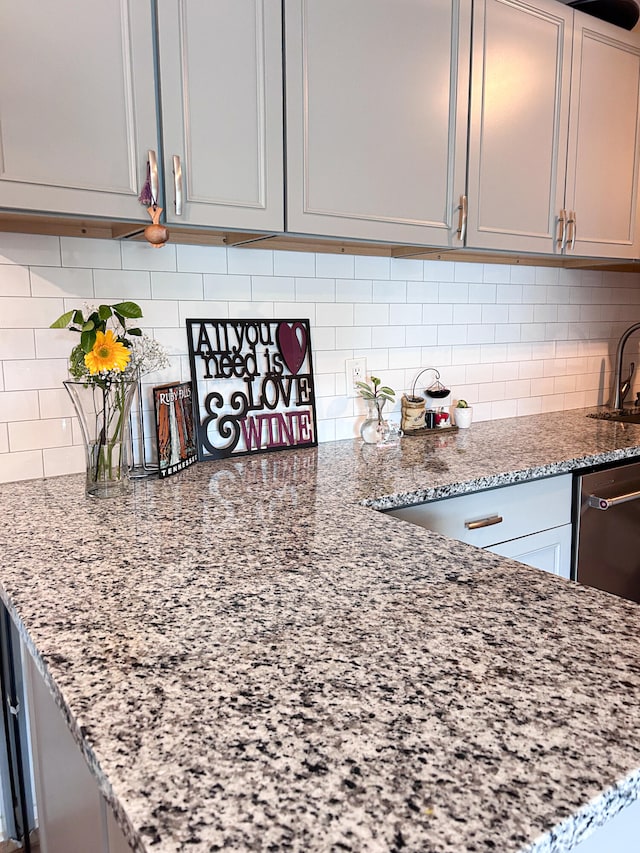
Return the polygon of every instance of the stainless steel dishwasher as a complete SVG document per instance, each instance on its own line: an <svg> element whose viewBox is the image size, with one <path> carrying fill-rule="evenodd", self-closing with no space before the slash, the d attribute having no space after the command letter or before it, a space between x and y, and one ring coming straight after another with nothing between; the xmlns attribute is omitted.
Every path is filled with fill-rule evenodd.
<svg viewBox="0 0 640 853"><path fill-rule="evenodd" d="M640 461L616 466L576 476L576 533L574 553L574 577L579 582L640 603Z"/></svg>

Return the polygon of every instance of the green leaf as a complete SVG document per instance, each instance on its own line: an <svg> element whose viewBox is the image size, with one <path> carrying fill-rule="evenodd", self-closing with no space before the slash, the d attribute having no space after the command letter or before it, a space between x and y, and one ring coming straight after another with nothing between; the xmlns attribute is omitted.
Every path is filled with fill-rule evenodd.
<svg viewBox="0 0 640 853"><path fill-rule="evenodd" d="M96 338L96 334L95 330L89 330L87 331L83 331L81 335L81 344L82 349L85 354L90 352L95 344Z"/></svg>
<svg viewBox="0 0 640 853"><path fill-rule="evenodd" d="M62 315L56 320L51 324L49 328L66 328L72 320L74 316L74 309Z"/></svg>
<svg viewBox="0 0 640 853"><path fill-rule="evenodd" d="M142 335L142 331L141 329L136 327L137 328L133 328L127 329L127 334L129 335L140 336Z"/></svg>
<svg viewBox="0 0 640 853"><path fill-rule="evenodd" d="M84 318L82 311L75 309L74 314L73 321L75 325L81 326L85 323Z"/></svg>
<svg viewBox="0 0 640 853"><path fill-rule="evenodd" d="M82 329L83 332L90 331L94 329L95 329L95 324L93 320L89 319L86 323L83 324Z"/></svg>
<svg viewBox="0 0 640 853"><path fill-rule="evenodd" d="M98 307L98 315L100 320L105 321L109 319L112 315L112 310L111 306L103 304Z"/></svg>
<svg viewBox="0 0 640 853"><path fill-rule="evenodd" d="M129 319L136 319L142 317L142 311L139 305L133 302L126 301L112 306L113 311L117 314Z"/></svg>
<svg viewBox="0 0 640 853"><path fill-rule="evenodd" d="M378 389L378 394L386 394L388 395L395 396L395 391L387 386L383 386Z"/></svg>

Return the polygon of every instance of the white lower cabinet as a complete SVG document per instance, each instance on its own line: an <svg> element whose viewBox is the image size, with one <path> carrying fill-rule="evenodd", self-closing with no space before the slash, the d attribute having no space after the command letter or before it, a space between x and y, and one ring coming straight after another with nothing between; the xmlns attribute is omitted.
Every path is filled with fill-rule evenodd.
<svg viewBox="0 0 640 853"><path fill-rule="evenodd" d="M131 853L131 849L106 802L99 791L97 783L86 762L48 688L35 666L29 652L22 654L28 700L35 789L41 853Z"/></svg>
<svg viewBox="0 0 640 853"><path fill-rule="evenodd" d="M571 562L571 507L572 475L562 475L433 501L389 511L390 515L538 568L569 579Z"/></svg>

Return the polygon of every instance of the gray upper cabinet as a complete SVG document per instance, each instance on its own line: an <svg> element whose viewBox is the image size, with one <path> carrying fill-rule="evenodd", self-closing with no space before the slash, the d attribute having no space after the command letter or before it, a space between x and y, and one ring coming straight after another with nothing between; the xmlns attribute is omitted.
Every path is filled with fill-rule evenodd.
<svg viewBox="0 0 640 853"><path fill-rule="evenodd" d="M282 45L280 0L158 0L158 31L154 27L151 0L109 0L91 4L62 0L48 2L0 0L0 208L150 221L138 198L146 177L148 150L157 155L159 198L168 222L247 229L283 230ZM157 85L161 99L163 139L158 136ZM155 37L159 44L158 71L155 75ZM181 176L181 199L174 189Z"/></svg>
<svg viewBox="0 0 640 853"><path fill-rule="evenodd" d="M469 151L468 216L467 245L476 248L552 253L556 250L557 222L564 200L572 47L572 10L552 0L536 0L535 5L523 0L479 0L474 5L474 29Z"/></svg>
<svg viewBox="0 0 640 853"><path fill-rule="evenodd" d="M38 0L0 0L0 208L138 219L146 215L137 198L146 177L147 150L158 148L151 5L140 0L105 0L99 3L79 3L74 0L57 0L43 3Z"/></svg>
<svg viewBox="0 0 640 853"><path fill-rule="evenodd" d="M638 35L604 23L584 14L576 14L575 26L566 200L565 205L570 214L567 252L577 255L624 258L640 257L640 230L638 220L638 181L640 145L640 43Z"/></svg>
<svg viewBox="0 0 640 853"><path fill-rule="evenodd" d="M282 96L282 29L280 0L158 0L160 87L162 107L166 216L168 222L235 228L280 231L284 230Z"/></svg>
<svg viewBox="0 0 640 853"><path fill-rule="evenodd" d="M460 199L465 190L471 4L464 0L285 0L287 171L287 230L300 233L439 246L461 246L458 233Z"/></svg>
<svg viewBox="0 0 640 853"><path fill-rule="evenodd" d="M479 0L474 5L474 31L470 119L467 245L474 248L582 256L627 258L640 256L637 214L638 196L640 37L549 0Z"/></svg>

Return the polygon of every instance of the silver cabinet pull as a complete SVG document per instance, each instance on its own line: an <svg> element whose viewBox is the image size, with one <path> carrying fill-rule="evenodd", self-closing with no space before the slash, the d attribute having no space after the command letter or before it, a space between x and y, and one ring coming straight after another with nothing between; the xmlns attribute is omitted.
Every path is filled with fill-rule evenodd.
<svg viewBox="0 0 640 853"><path fill-rule="evenodd" d="M566 244L566 209L561 209L558 220L559 232L557 241L561 251L564 251Z"/></svg>
<svg viewBox="0 0 640 853"><path fill-rule="evenodd" d="M460 211L459 224L457 232L459 238L462 243L464 243L466 239L468 208L468 203L466 194L460 197L460 203L458 210Z"/></svg>
<svg viewBox="0 0 640 853"><path fill-rule="evenodd" d="M473 521L464 521L465 528L471 530L492 526L503 522L503 516L495 515Z"/></svg>
<svg viewBox="0 0 640 853"><path fill-rule="evenodd" d="M640 497L640 491L636 491L609 498L604 498L594 495L590 495L587 502L588 506L594 508L601 510L606 510L620 504L636 500Z"/></svg>
<svg viewBox="0 0 640 853"><path fill-rule="evenodd" d="M181 161L180 157L177 155L173 155L173 169L174 179L175 201L175 215L182 215L183 195L183 179Z"/></svg>
<svg viewBox="0 0 640 853"><path fill-rule="evenodd" d="M157 206L158 202L159 186L158 171L157 156L155 150L148 150L147 154L149 166L149 172L150 188L152 199L152 204Z"/></svg>
<svg viewBox="0 0 640 853"><path fill-rule="evenodd" d="M571 217L572 226L571 243L571 249L573 250L575 247L576 236L577 230L577 225L576 212L572 210Z"/></svg>
<svg viewBox="0 0 640 853"><path fill-rule="evenodd" d="M567 220L567 241L569 245L568 248L573 250L575 246L575 236L576 228L575 211L569 211L569 216Z"/></svg>

